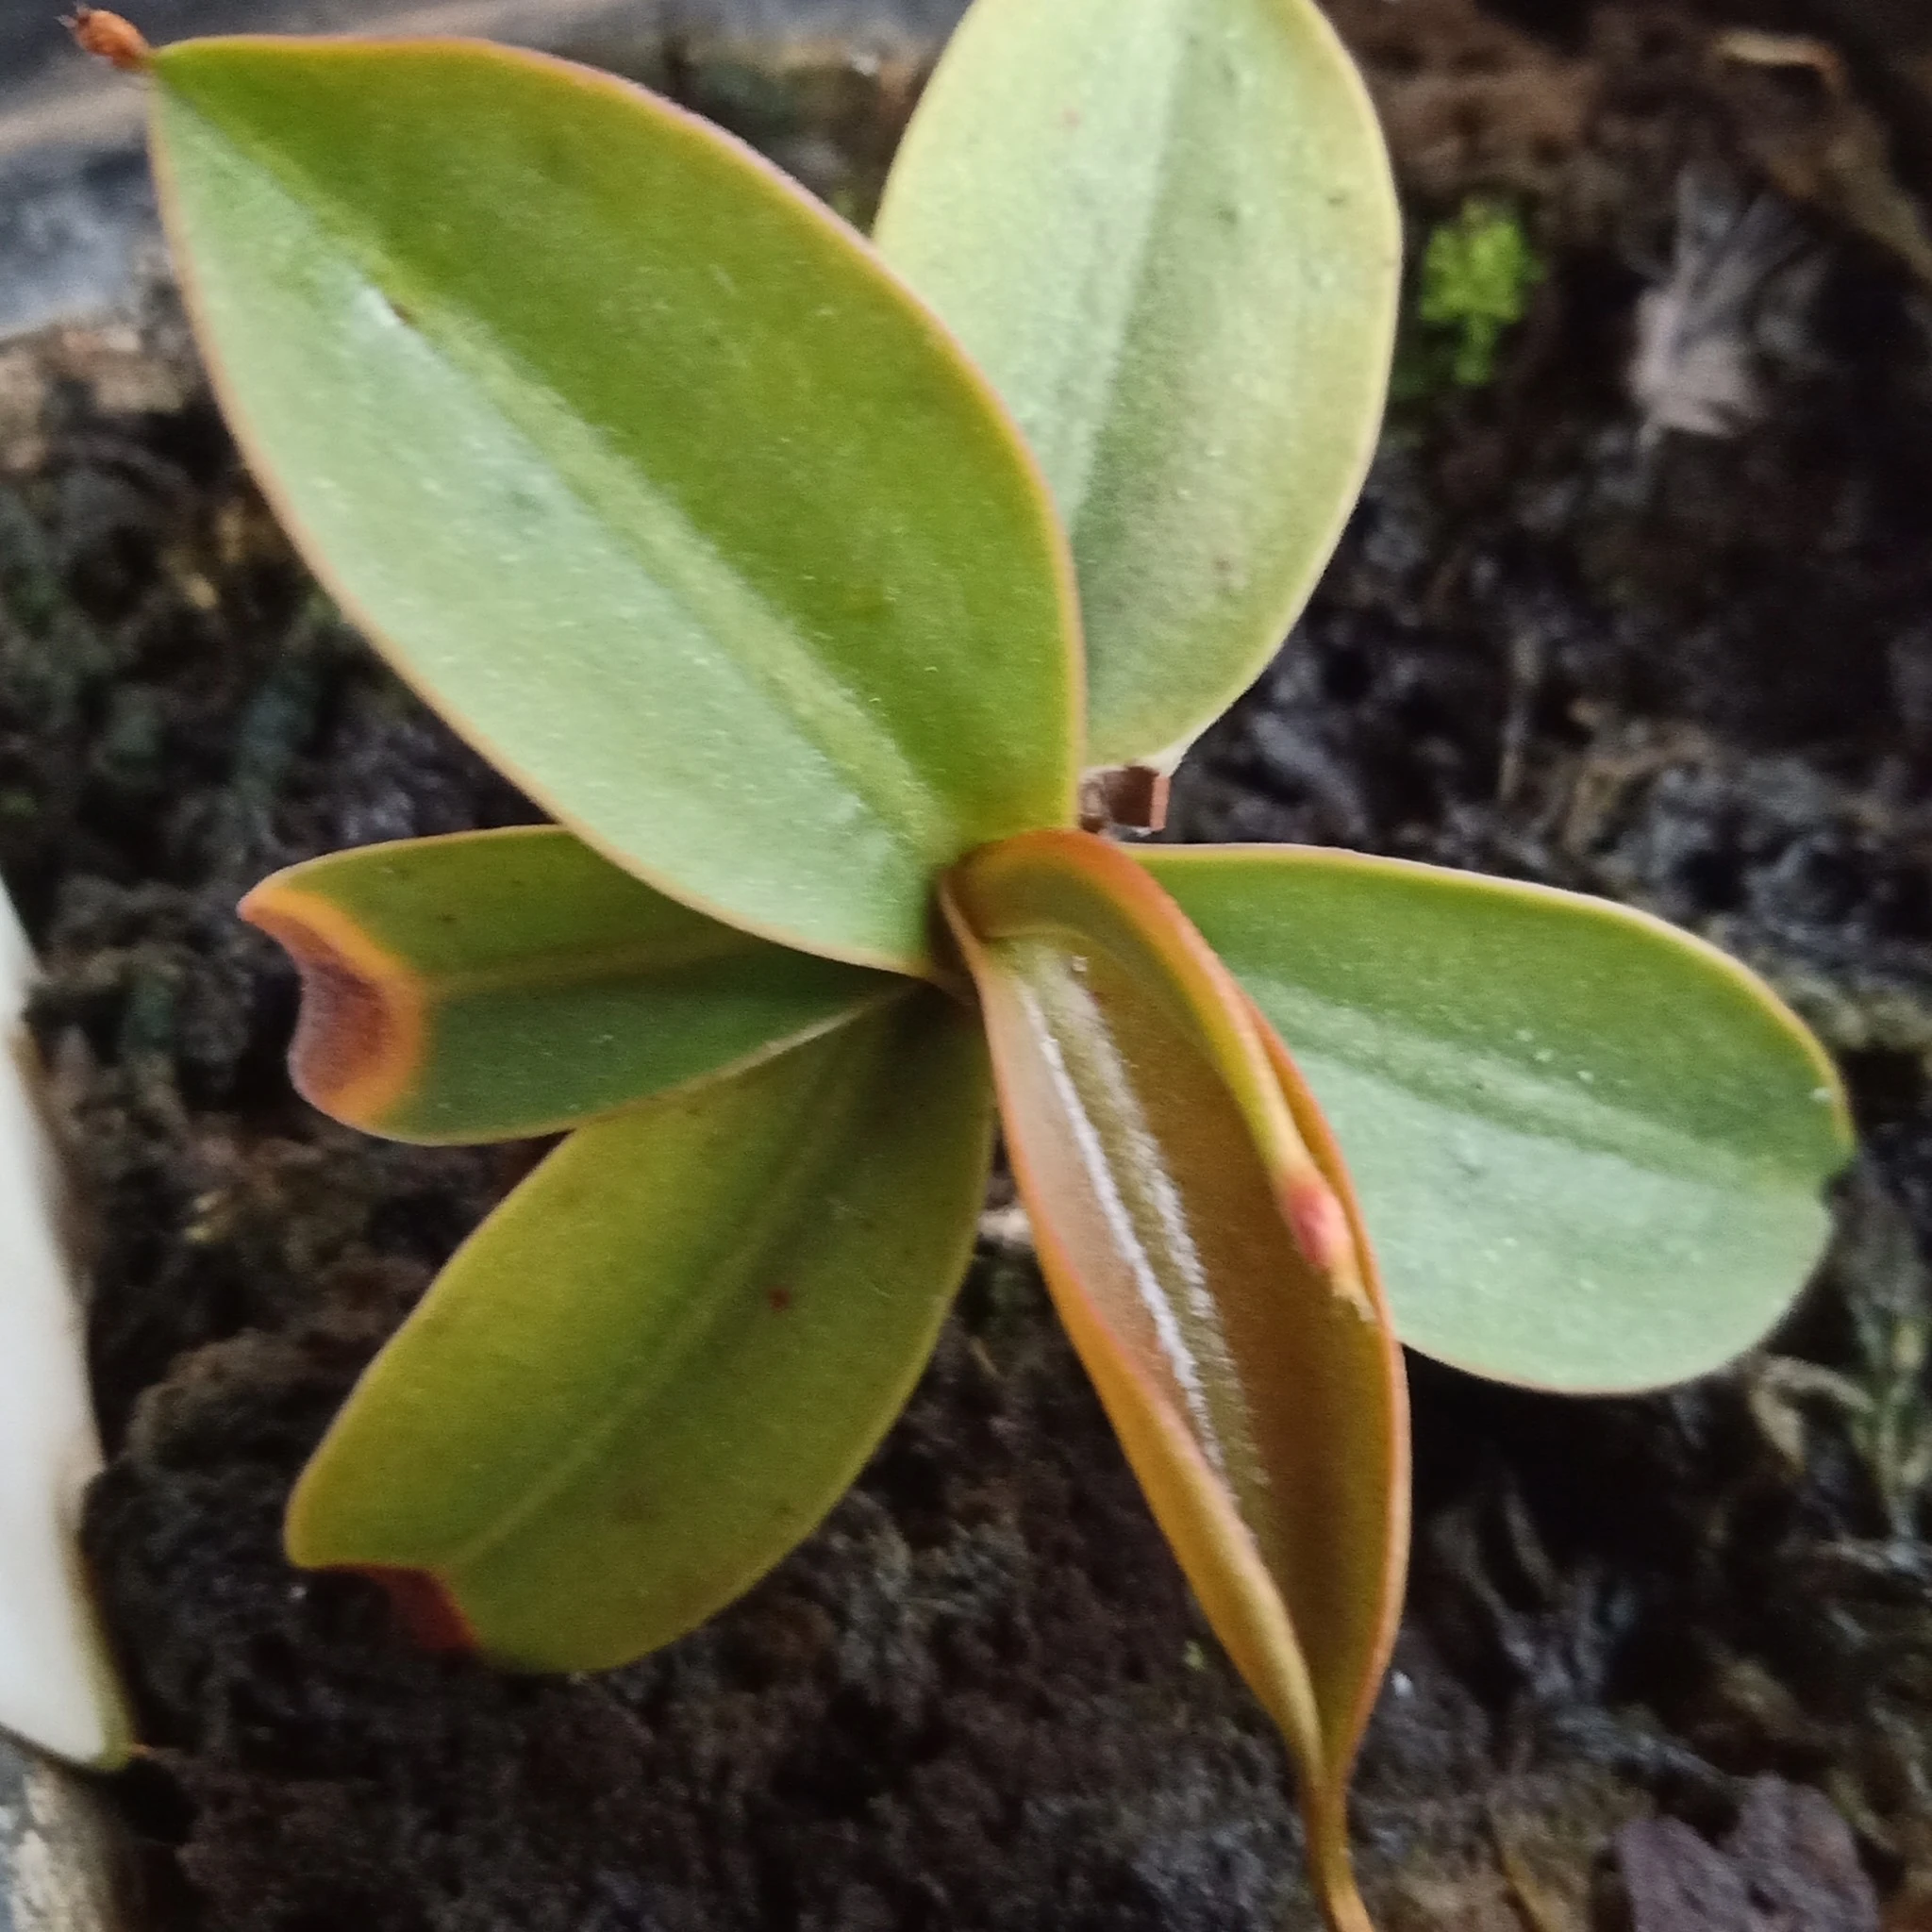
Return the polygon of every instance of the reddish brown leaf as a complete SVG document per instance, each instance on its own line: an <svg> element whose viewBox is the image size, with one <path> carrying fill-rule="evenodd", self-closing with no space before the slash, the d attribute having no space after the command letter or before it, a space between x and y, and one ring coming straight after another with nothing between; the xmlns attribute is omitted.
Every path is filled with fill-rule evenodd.
<svg viewBox="0 0 1932 1932"><path fill-rule="evenodd" d="M977 854L949 877L944 902L986 1012L1008 1144L1055 1299L1149 1500L1217 1632L1297 1756L1316 1881L1335 1924L1366 1924L1348 1870L1343 1798L1347 1773L1386 1661L1400 1601L1407 1521L1407 1409L1399 1357L1345 1171L1287 1054L1171 899L1119 849L1083 833L1030 833Z"/></svg>

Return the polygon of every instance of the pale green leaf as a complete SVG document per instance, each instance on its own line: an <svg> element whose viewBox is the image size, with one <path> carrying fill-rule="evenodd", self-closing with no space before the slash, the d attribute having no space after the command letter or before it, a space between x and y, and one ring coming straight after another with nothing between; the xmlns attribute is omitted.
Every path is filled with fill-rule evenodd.
<svg viewBox="0 0 1932 1932"><path fill-rule="evenodd" d="M1485 1376L1578 1391L1637 1390L1716 1369L1762 1337L1804 1285L1828 1233L1824 1190L1852 1151L1843 1094L1824 1053L1768 990L1737 963L1674 927L1603 901L1448 871L1309 848L1148 849L1140 855L1289 1042L1333 1126L1356 1180L1404 1341Z"/></svg>
<svg viewBox="0 0 1932 1932"><path fill-rule="evenodd" d="M1090 760L1097 766L1158 756L1191 739L1256 676L1305 602L1354 501L1380 422L1399 287L1400 223L1383 144L1359 78L1314 0L976 0L939 66L895 160L876 230L882 251L936 306L1001 390L1040 456L1074 540L1090 656Z"/></svg>
<svg viewBox="0 0 1932 1932"><path fill-rule="evenodd" d="M544 58L468 42L239 39L180 42L155 55L154 149L168 231L200 341L229 420L283 521L323 578L395 664L483 752L606 856L687 903L786 943L861 962L924 971L933 872L988 839L1071 817L1078 656L1064 546L1028 458L983 381L855 234L725 135L622 82Z"/></svg>

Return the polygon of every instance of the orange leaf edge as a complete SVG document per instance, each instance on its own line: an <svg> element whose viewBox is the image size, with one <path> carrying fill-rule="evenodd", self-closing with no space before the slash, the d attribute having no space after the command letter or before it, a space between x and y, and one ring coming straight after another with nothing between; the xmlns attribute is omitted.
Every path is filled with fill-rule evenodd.
<svg viewBox="0 0 1932 1932"><path fill-rule="evenodd" d="M1411 1526L1409 1468L1411 1441L1406 1372L1401 1346L1359 1204L1339 1143L1292 1057L1271 1024L1250 1000L1250 1009L1297 1128L1329 1183L1333 1202L1345 1220L1357 1264L1362 1293L1372 1314L1385 1361L1391 1412L1391 1491L1397 1505L1391 1515L1384 1569L1390 1584L1378 1632L1376 1683L1386 1667L1397 1634ZM1372 1683L1356 1715L1355 1737L1365 1727L1376 1694Z"/></svg>
<svg viewBox="0 0 1932 1932"><path fill-rule="evenodd" d="M1097 883L1165 964L1190 1005L1190 1021L1205 1033L1221 1066L1231 1099L1247 1122L1291 1234L1306 1260L1371 1317L1376 1307L1363 1285L1360 1256L1368 1253L1358 1219L1337 1198L1330 1173L1316 1159L1276 1066L1281 1045L1224 962L1160 883L1116 844L1088 832L1042 827L977 850L941 886L941 903L957 937L971 926L951 879L961 874L970 891L974 874L990 874L1045 856ZM1311 1113L1313 1102L1289 1061L1291 1083ZM1324 1127L1332 1170L1341 1171L1340 1156Z"/></svg>
<svg viewBox="0 0 1932 1932"><path fill-rule="evenodd" d="M1342 1752L1333 1769L1340 1783L1345 1785L1388 1669L1399 1630L1412 1527L1411 1485L1412 1442L1406 1370L1400 1343L1357 1197L1338 1141L1287 1047L1251 1000L1250 1010L1299 1133L1332 1187L1332 1197L1346 1220L1358 1267L1358 1280L1381 1347L1390 1404L1390 1450L1386 1488L1391 1503L1382 1568L1384 1585L1369 1671L1341 1737ZM1311 1831L1311 1856L1317 1862L1340 1850L1346 1875L1346 1818L1340 1817ZM1318 1845L1315 1840L1333 1836L1337 1844ZM1364 1911L1360 1920L1361 1932L1370 1924Z"/></svg>

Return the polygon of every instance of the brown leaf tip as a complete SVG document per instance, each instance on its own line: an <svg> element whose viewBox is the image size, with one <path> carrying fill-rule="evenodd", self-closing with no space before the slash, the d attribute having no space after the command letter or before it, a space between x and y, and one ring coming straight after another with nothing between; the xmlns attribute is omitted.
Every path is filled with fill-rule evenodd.
<svg viewBox="0 0 1932 1932"><path fill-rule="evenodd" d="M416 1646L434 1654L475 1654L479 1648L477 1639L456 1598L441 1580L431 1573L402 1567L373 1565L357 1567L357 1572L381 1586L400 1624Z"/></svg>
<svg viewBox="0 0 1932 1932"><path fill-rule="evenodd" d="M105 60L123 72L141 72L148 65L150 47L142 35L127 20L113 12L82 5L61 20L82 50Z"/></svg>
<svg viewBox="0 0 1932 1932"><path fill-rule="evenodd" d="M281 943L297 966L304 996L290 1055L291 1075L298 1091L316 1107L354 1126L376 1126L411 1087L423 1045L424 1023L421 998L411 976L337 908L308 894L278 887L273 879L242 901L241 914Z"/></svg>

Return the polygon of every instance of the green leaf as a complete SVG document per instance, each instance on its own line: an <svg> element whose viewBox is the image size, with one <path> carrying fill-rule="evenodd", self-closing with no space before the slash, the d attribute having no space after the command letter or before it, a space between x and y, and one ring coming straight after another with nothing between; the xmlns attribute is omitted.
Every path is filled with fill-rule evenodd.
<svg viewBox="0 0 1932 1932"><path fill-rule="evenodd" d="M891 1007L740 1074L671 1095L577 1132L473 1237L358 1386L304 1475L290 1507L289 1554L302 1565L359 1567L408 1581L404 1595L438 1602L475 1646L512 1667L591 1670L626 1661L687 1631L747 1588L814 1527L852 1480L912 1389L964 1268L986 1180L991 1112L984 1051L970 1015L937 991L919 988Z"/></svg>
<svg viewBox="0 0 1932 1932"><path fill-rule="evenodd" d="M170 240L224 408L277 511L322 577L408 679L555 816L625 869L726 922L832 958L924 971L933 872L985 840L1073 816L1078 645L1065 547L1030 459L983 380L854 233L733 141L639 90L563 62L463 42L190 41L156 53L153 142Z"/></svg>
<svg viewBox="0 0 1932 1932"><path fill-rule="evenodd" d="M1259 673L1308 595L1357 494L1380 421L1399 293L1400 222L1383 144L1360 79L1313 0L976 0L939 66L895 161L875 233L883 252L937 307L1002 391L1040 457L1074 540L1090 658L1090 761L1101 765L1158 757L1196 735Z"/></svg>
<svg viewBox="0 0 1932 1932"><path fill-rule="evenodd" d="M311 1103L349 1124L404 1141L471 1142L554 1132L690 1081L781 1051L904 990L904 980L779 947L694 912L612 866L564 830L537 826L399 842L346 851L293 867L261 883L242 901L242 913L283 941L302 972L305 1002L291 1058L295 1084Z"/></svg>
<svg viewBox="0 0 1932 1932"><path fill-rule="evenodd" d="M1702 942L1646 915L1577 895L1358 855L1295 848L1192 849L1139 854L1293 1048L1346 1153L1384 1268L1398 1331L1412 1347L1489 1377L1576 1391L1637 1391L1716 1369L1761 1338L1804 1284L1827 1235L1822 1191L1852 1151L1845 1105L1832 1067L1798 1021L1745 969Z"/></svg>
<svg viewBox="0 0 1932 1932"><path fill-rule="evenodd" d="M1401 1600L1407 1524L1407 1411L1401 1364L1343 1170L1287 1055L1174 905L1120 849L1081 833L1033 834L976 855L947 879L943 901L982 997L1008 1148L1054 1298L1150 1502L1215 1629L1299 1759L1313 1869L1334 1924L1366 1927L1348 1871L1344 1804L1347 1774L1390 1650Z"/></svg>

